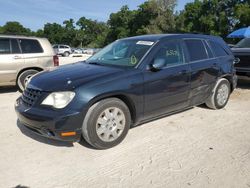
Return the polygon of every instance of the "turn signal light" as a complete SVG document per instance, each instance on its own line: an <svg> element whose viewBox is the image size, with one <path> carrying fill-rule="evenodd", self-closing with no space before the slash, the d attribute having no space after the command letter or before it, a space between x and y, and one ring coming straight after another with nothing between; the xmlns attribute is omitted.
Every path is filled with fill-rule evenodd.
<svg viewBox="0 0 250 188"><path fill-rule="evenodd" d="M76 132L65 132L60 134L62 135L60 136L64 137L71 136L75 136L76 134Z"/></svg>

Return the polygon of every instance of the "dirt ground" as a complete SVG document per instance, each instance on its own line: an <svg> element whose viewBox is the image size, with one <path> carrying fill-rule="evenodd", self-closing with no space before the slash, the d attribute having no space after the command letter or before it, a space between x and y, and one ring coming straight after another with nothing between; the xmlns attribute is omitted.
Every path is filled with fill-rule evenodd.
<svg viewBox="0 0 250 188"><path fill-rule="evenodd" d="M239 188L250 187L250 81L240 80L238 89L233 93L229 102L225 109L217 111L210 110L202 106L139 126L130 130L125 140L117 147L104 151L92 149L88 145L76 143L73 144L46 139L32 133L18 123L14 109L15 99L21 94L13 88L0 88L0 144L1 148L0 155L0 187L60 188L65 187L79 188L86 187L162 187L173 188L184 187Z"/></svg>

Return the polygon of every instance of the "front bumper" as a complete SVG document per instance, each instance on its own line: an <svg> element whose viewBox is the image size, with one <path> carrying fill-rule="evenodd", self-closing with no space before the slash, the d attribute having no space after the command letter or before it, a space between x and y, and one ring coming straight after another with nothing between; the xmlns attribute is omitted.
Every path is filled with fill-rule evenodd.
<svg viewBox="0 0 250 188"><path fill-rule="evenodd" d="M53 139L65 141L76 142L81 139L81 130L83 119L83 114L80 112L75 112L63 110L56 111L56 110L45 108L32 107L28 107L22 102L21 98L18 98L15 105L15 110L17 114L20 123L35 133L40 135L46 137ZM75 135L69 136L63 136L60 134L68 132L75 132Z"/></svg>

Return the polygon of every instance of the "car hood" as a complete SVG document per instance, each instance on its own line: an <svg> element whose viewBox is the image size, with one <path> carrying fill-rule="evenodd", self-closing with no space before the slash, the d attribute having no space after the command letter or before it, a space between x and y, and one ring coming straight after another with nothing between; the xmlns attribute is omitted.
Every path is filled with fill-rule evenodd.
<svg viewBox="0 0 250 188"><path fill-rule="evenodd" d="M120 75L121 72L124 72L124 69L115 67L88 64L83 62L78 62L80 63L76 63L62 66L55 69L54 70L44 71L38 74L32 78L28 86L28 87L32 88L36 88L45 91L59 91L72 90L77 87L84 84L96 81L100 78L103 79L108 78L111 76L113 77L117 75Z"/></svg>

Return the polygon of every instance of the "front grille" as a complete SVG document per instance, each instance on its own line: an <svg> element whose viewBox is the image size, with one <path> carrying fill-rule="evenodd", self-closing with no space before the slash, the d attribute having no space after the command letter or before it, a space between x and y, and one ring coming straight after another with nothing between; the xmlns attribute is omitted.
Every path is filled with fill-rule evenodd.
<svg viewBox="0 0 250 188"><path fill-rule="evenodd" d="M22 100L25 105L29 107L33 106L42 93L40 90L33 89L29 88L26 88L23 93L22 96Z"/></svg>

